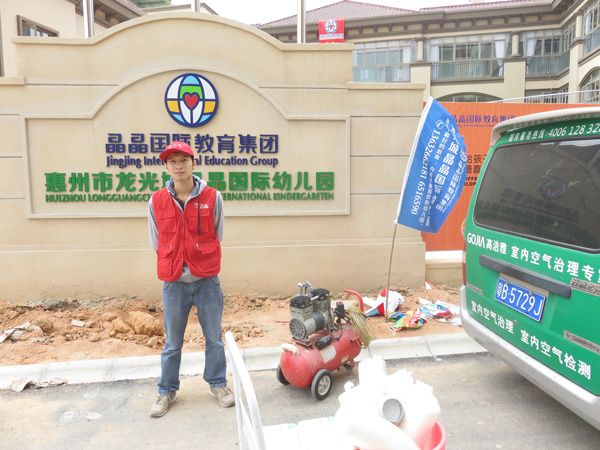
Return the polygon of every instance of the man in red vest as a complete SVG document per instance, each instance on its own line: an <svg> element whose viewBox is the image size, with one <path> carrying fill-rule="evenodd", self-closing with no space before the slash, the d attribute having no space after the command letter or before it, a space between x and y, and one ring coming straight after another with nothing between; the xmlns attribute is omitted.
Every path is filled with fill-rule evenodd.
<svg viewBox="0 0 600 450"><path fill-rule="evenodd" d="M162 297L166 341L161 357L161 378L158 384L158 396L149 413L153 417L164 416L175 399L180 386L179 375L185 329L192 306L197 306L198 318L206 341L204 379L210 386L210 392L223 407L234 405L234 396L227 386L226 363L221 323L223 308L223 296L218 275L220 270L221 254L220 242L223 236L223 200L219 191L207 186L206 182L192 174L196 166L194 153L188 144L174 141L159 155L171 177L164 188L154 193L149 203L149 228L150 242L157 255L157 268L158 278L164 281Z"/></svg>

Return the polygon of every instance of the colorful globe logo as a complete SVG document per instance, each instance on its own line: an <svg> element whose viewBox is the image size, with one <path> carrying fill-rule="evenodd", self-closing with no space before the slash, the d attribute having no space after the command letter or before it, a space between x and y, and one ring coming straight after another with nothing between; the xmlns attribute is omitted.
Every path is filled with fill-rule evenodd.
<svg viewBox="0 0 600 450"><path fill-rule="evenodd" d="M326 22L325 27L325 29L328 34L332 34L336 32L337 30L337 21L332 19L330 19Z"/></svg>
<svg viewBox="0 0 600 450"><path fill-rule="evenodd" d="M218 96L216 90L211 82L205 78L199 75L191 73L187 73L174 78L167 88L165 94L165 102L166 108L171 118L181 125L189 127L199 127L204 125L214 118L216 114L218 106Z"/></svg>
<svg viewBox="0 0 600 450"><path fill-rule="evenodd" d="M567 190L567 184L564 180L560 179L554 179L543 184L540 188L540 193L545 197L551 199L557 199L561 197Z"/></svg>

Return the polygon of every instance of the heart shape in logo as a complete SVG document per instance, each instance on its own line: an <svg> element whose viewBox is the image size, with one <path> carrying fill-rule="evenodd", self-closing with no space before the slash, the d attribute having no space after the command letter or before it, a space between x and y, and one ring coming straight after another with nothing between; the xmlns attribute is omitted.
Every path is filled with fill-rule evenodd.
<svg viewBox="0 0 600 450"><path fill-rule="evenodd" d="M189 93L185 93L183 99L188 108L192 109L195 108L199 101L199 95L196 93L191 94Z"/></svg>

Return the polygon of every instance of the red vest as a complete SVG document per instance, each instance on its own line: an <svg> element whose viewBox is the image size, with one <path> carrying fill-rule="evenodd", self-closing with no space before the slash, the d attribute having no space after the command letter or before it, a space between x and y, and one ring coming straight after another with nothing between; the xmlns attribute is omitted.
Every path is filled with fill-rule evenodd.
<svg viewBox="0 0 600 450"><path fill-rule="evenodd" d="M221 248L214 229L214 207L217 190L206 186L198 197L189 199L183 213L166 188L161 189L152 195L152 204L158 228L157 270L159 279L166 281L176 281L181 277L184 260L186 262L192 275L199 277L210 277L216 275L220 272Z"/></svg>

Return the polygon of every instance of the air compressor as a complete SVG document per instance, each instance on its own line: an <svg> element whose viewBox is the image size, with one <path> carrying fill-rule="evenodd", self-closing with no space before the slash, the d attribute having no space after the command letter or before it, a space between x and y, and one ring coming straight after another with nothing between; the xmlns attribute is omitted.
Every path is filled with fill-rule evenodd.
<svg viewBox="0 0 600 450"><path fill-rule="evenodd" d="M355 360L362 348L366 348L374 336L361 309L351 308L347 311L342 301L336 303L335 308L331 308L331 293L325 289L315 289L306 281L298 284L301 291L290 300L290 318L289 327L293 342L282 344L283 351L277 371L277 380L284 385L290 384L297 388L305 388L311 385L311 393L318 401L326 398L332 390L332 371L343 367L350 371L355 367Z"/></svg>

